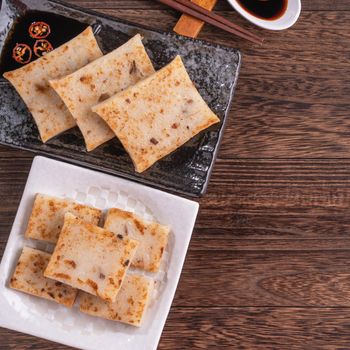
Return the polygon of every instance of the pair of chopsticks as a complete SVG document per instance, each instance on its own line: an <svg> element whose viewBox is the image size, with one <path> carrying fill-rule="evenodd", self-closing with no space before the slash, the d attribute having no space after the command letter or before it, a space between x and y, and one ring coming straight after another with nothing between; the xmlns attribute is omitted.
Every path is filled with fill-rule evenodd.
<svg viewBox="0 0 350 350"><path fill-rule="evenodd" d="M186 0L157 0L157 1L170 7L181 12L203 21L230 33L250 41L257 44L262 45L263 39L251 33L247 30L233 23L221 16L215 14L190 1Z"/></svg>

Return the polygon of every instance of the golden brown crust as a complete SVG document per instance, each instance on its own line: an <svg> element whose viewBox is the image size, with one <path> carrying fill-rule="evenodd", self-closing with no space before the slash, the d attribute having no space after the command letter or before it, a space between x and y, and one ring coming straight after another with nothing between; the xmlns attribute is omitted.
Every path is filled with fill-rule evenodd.
<svg viewBox="0 0 350 350"><path fill-rule="evenodd" d="M28 247L24 247L16 267L14 274L11 279L9 286L14 289L36 296L51 300L68 307L72 306L75 300L77 294L77 290L65 284L44 277L43 273L50 259L50 254L34 249Z"/></svg>
<svg viewBox="0 0 350 350"><path fill-rule="evenodd" d="M219 122L219 118L211 111L196 89L188 75L180 57L178 55L171 63L154 74L92 108L92 110L102 117L118 137L134 163L137 172L143 172L156 162L181 146L198 133L212 125Z"/></svg>
<svg viewBox="0 0 350 350"><path fill-rule="evenodd" d="M102 214L102 210L74 202L70 200L58 198L42 194L37 194L34 203L25 234L26 237L29 238L56 243L61 230L63 226L64 216L65 212L69 212L87 221L97 225Z"/></svg>
<svg viewBox="0 0 350 350"><path fill-rule="evenodd" d="M66 213L63 227L54 251L52 255L49 263L44 273L45 276L59 281L80 289L97 296L105 300L112 301L115 299L125 275L128 265L124 262L132 259L138 245L137 241L123 237L121 238L109 231L86 222L69 213Z"/></svg>
<svg viewBox="0 0 350 350"><path fill-rule="evenodd" d="M91 315L125 323L137 326L141 325L142 318L146 310L151 291L154 283L152 280L143 276L133 275L127 275L124 280L116 299L113 303L106 302L99 298L86 293L81 293L80 304L80 311Z"/></svg>
<svg viewBox="0 0 350 350"><path fill-rule="evenodd" d="M102 55L94 36L90 26L85 31L65 44L48 53L40 58L20 68L13 71L4 73L4 77L10 81L24 101L32 115L38 127L42 141L45 142L51 138L75 126L75 121L67 109L62 101L50 86L48 81L52 79L56 79L71 73L91 61Z"/></svg>
<svg viewBox="0 0 350 350"><path fill-rule="evenodd" d="M139 246L131 262L132 266L147 270L151 272L157 272L159 268L168 239L170 229L169 227L155 222L147 222L133 213L116 208L109 209L105 222L104 227L105 228L117 234L124 235L139 241Z"/></svg>
<svg viewBox="0 0 350 350"><path fill-rule="evenodd" d="M103 120L95 113L91 112L91 107L133 84L154 72L152 64L144 48L141 40L141 36L137 34L125 44L106 55L99 58L87 65L69 75L58 80L49 81L51 85L62 99L75 119L83 135L88 152L116 136L113 132Z"/></svg>

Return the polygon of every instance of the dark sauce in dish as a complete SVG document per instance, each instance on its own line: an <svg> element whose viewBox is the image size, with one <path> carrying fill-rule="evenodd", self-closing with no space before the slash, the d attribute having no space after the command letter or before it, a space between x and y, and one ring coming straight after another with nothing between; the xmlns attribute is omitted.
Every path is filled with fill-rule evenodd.
<svg viewBox="0 0 350 350"><path fill-rule="evenodd" d="M244 9L252 15L259 18L266 20L275 20L283 16L287 8L288 0L236 0L241 6Z"/></svg>
<svg viewBox="0 0 350 350"><path fill-rule="evenodd" d="M51 45L54 50L56 48L75 37L88 27L88 24L80 22L76 20L52 13L39 11L28 11L22 16L17 18L14 22L11 28L2 51L0 59L0 75L7 71L10 71L21 67L25 64L16 61L13 57L13 50L17 44L23 44L28 46L32 51L31 59L28 63L33 61L39 58L34 53L34 47L38 39L39 38L33 38L29 33L29 28L33 22L46 22L50 27L50 32L45 38Z"/></svg>

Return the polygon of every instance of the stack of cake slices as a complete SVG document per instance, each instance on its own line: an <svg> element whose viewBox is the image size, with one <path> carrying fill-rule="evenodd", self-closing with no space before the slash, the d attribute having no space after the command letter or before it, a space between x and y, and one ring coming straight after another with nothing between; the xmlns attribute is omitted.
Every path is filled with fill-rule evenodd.
<svg viewBox="0 0 350 350"><path fill-rule="evenodd" d="M137 172L143 172L159 160L174 151L203 130L220 121L207 105L192 82L180 57L176 56L169 64L156 72L142 42L141 36L137 34L120 47L105 55L101 51L91 28L89 27L73 39L38 59L18 69L5 73L4 77L10 81L25 102L37 125L43 143L77 125L82 133L87 151L92 151L114 137L118 138L130 156Z"/></svg>
<svg viewBox="0 0 350 350"><path fill-rule="evenodd" d="M34 203L25 234L26 238L49 242L55 245L52 254L28 247L24 247L10 282L10 287L26 293L53 301L71 308L78 296L80 312L136 326L140 326L144 314L147 308L154 285L154 279L149 276L158 272L167 245L170 228L157 222L147 222L133 213L116 208L109 209L104 220L102 211L93 207L42 194L37 194ZM103 220L105 225L98 226Z"/></svg>

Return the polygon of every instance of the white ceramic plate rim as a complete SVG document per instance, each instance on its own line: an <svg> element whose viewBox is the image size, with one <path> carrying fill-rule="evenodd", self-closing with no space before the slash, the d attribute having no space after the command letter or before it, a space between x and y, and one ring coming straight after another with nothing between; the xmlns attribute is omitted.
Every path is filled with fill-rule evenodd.
<svg viewBox="0 0 350 350"><path fill-rule="evenodd" d="M78 348L89 350L103 349L108 350L116 349L131 350L156 349L167 318L181 273L199 207L198 203L123 179L66 163L38 156L34 159L8 241L0 265L0 326L36 336ZM138 328L126 325L128 334L109 332L107 337L92 333L85 334L83 329L68 329L57 327L57 321L52 322L39 314L28 321L8 300L9 292L14 299L23 298L35 298L30 301L37 303L45 302L52 303L8 288L7 284L15 265L20 250L19 241L23 241L22 237L30 212L34 194L42 188L43 193L47 193L49 188L53 188L50 194L55 195L54 184L60 181L67 187L75 183L88 184L92 186L102 184L113 189L121 189L131 196L147 202L154 212L159 213L161 221L167 221L171 226L175 237L172 243L172 255L168 263L167 280L155 308L156 313L145 326ZM73 313L70 317L75 317L82 314L75 310L67 310ZM113 322L94 318L98 322ZM174 222L174 216L183 218ZM91 322L91 316L86 315L78 317L89 317ZM173 215L175 210L177 215Z"/></svg>
<svg viewBox="0 0 350 350"><path fill-rule="evenodd" d="M288 0L288 5L285 14L281 17L273 21L265 20L256 17L252 15L244 9L242 7L237 0L228 0L229 4L240 14L249 21L254 24L265 29L274 30L283 30L288 28L294 25L298 19L300 15L301 11L301 0Z"/></svg>

